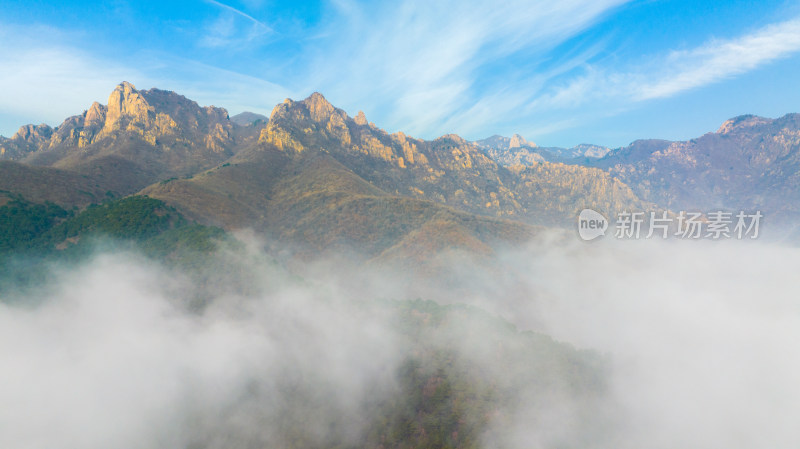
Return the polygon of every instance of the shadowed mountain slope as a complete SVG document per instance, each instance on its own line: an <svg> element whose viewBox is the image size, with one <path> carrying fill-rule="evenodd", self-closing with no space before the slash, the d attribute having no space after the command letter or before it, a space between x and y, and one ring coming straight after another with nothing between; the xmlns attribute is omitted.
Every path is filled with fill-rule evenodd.
<svg viewBox="0 0 800 449"><path fill-rule="evenodd" d="M141 193L166 201L188 217L230 229L253 228L278 241L298 246L301 252L314 252L357 248L364 256L375 257L387 251L399 257L422 257L441 249L452 247L480 253L490 253L492 243L523 241L535 232L535 228L519 223L468 214L433 202L390 194L363 179L328 154L314 151L291 155L270 144L261 144L242 152L223 165L188 179L178 179L149 186ZM414 238L426 227L433 228L427 232L436 238Z"/></svg>
<svg viewBox="0 0 800 449"><path fill-rule="evenodd" d="M775 219L786 220L800 218L800 114L789 114L776 120L753 116L742 116L726 121L717 131L689 141L677 142L658 140L639 140L626 147L615 150L604 158L591 162L592 166L606 170L629 184L636 194L645 199L675 209L759 209L770 212Z"/></svg>
<svg viewBox="0 0 800 449"><path fill-rule="evenodd" d="M108 191L95 179L89 176L65 170L61 170L47 167L37 167L9 161L0 161L0 192L14 193L36 203L51 202L66 208L82 207L92 203L96 203L108 198Z"/></svg>

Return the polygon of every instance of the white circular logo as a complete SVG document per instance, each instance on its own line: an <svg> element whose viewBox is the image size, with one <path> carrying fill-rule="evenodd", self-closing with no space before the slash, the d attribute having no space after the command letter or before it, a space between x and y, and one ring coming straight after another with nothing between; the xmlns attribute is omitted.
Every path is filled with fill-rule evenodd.
<svg viewBox="0 0 800 449"><path fill-rule="evenodd" d="M583 209L578 216L578 231L580 238L586 241L589 241L601 236L604 236L608 226L608 220L600 213L591 209Z"/></svg>

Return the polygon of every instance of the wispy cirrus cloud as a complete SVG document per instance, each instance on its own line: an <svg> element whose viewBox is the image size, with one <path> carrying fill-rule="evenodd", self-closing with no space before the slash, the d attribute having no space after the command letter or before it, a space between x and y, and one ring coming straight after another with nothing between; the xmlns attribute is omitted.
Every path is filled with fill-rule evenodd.
<svg viewBox="0 0 800 449"><path fill-rule="evenodd" d="M553 108L566 109L577 107L583 104L600 100L630 104L648 100L672 97L686 91L698 88L740 75L780 59L800 52L800 17L766 26L750 33L727 40L715 39L692 49L672 51L664 55L652 55L631 65L638 67L625 71L616 71L601 67L585 66L583 74L574 78L564 85L544 93L531 100L534 106L541 109Z"/></svg>
<svg viewBox="0 0 800 449"><path fill-rule="evenodd" d="M750 34L729 40L715 40L692 50L672 52L665 60L665 76L641 83L633 94L634 98L641 100L668 97L687 90L699 87L749 71L778 59L800 51L800 17L791 20L766 26Z"/></svg>
<svg viewBox="0 0 800 449"><path fill-rule="evenodd" d="M306 84L329 94L337 103L353 109L369 107L380 115L379 120L385 126L428 137L441 133L445 124L452 124L463 111L485 108L505 111L519 106L526 96L507 92L510 82L522 92L529 92L532 79L540 75L527 73L534 69L530 61L551 59L546 53L588 27L627 0L583 1L513 1L496 4L474 1L417 1L391 2L366 6L346 0L333 2L335 17L327 24L330 29L322 43L318 43Z"/></svg>
<svg viewBox="0 0 800 449"><path fill-rule="evenodd" d="M263 22L244 12L231 6L225 4L215 0L206 0L206 2L217 6L225 10L233 13L246 19L250 21L254 24L271 31L271 28Z"/></svg>
<svg viewBox="0 0 800 449"><path fill-rule="evenodd" d="M220 47L242 46L274 33L273 29L264 22L241 10L215 0L205 0L208 4L219 7L221 14L205 27L205 32L199 43L203 46L215 48Z"/></svg>
<svg viewBox="0 0 800 449"><path fill-rule="evenodd" d="M665 99L736 77L800 53L800 17L768 25L729 39L712 39L693 48L646 55L627 60L623 66L586 63L573 66L569 73L559 73L547 78L550 82L521 95L515 108L519 116L530 118L518 130L533 137L563 132L583 126L590 121L613 117L640 107L648 101ZM509 102L500 101L494 106L483 104L485 110L499 110Z"/></svg>
<svg viewBox="0 0 800 449"><path fill-rule="evenodd" d="M104 101L119 81L142 77L142 71L118 62L99 59L68 44L53 45L53 42L70 41L62 31L40 25L31 35L37 35L40 39L31 39L14 27L0 27L0 40L7 42L14 38L15 46L0 45L0 57L4 62L0 66L0 83L4 92L0 97L0 112L12 118L0 128L0 135L10 135L20 126L29 122L37 123L46 122L52 125L59 124L65 118L86 109L93 100ZM24 121L10 122L14 117Z"/></svg>

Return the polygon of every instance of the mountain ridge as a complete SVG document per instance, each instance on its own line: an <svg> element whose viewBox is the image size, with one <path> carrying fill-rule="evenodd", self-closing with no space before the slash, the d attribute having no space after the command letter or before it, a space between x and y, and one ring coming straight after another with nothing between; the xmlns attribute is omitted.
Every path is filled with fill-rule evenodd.
<svg viewBox="0 0 800 449"><path fill-rule="evenodd" d="M749 115L738 116L725 121L718 130L688 141L638 140L625 147L614 150L601 159L590 161L587 165L603 169L625 181L643 199L677 209L706 209L749 210L762 209L773 214L775 221L790 223L800 219L800 114L792 113L773 119Z"/></svg>
<svg viewBox="0 0 800 449"><path fill-rule="evenodd" d="M329 153L360 176L388 192L434 201L473 213L491 216L522 219L538 224L566 223L586 203L602 208L612 205L616 207L643 208L645 204L624 189L611 192L602 187L613 183L610 178L599 183L586 181L606 177L603 173L592 168L567 169L561 164L548 164L547 170L511 171L496 162L476 146L459 136L450 134L428 141L407 136L401 132L391 134L366 122L362 112L358 121L349 117L343 110L334 107L318 92L301 101L286 100L274 108L267 126L262 131L258 143L270 143L281 149L293 152L315 149ZM550 204L528 191L529 186L567 186L558 177L585 176L574 188L558 192L570 208ZM551 179L539 179L548 175Z"/></svg>
<svg viewBox="0 0 800 449"><path fill-rule="evenodd" d="M773 120L747 115L725 121L718 131L684 143L654 140L639 140L626 147L609 151L602 158L586 156L609 150L586 143L559 155L516 134L510 138L494 135L491 142L509 147L506 155L451 133L429 141L386 131L369 122L362 110L353 118L316 91L303 100L287 99L273 107L268 119L245 114L244 125L235 124L223 108L203 107L181 95L157 89L139 90L125 81L112 90L107 106L94 102L84 113L68 118L55 129L45 125L25 125L10 139L0 140L1 158L25 165L28 175L40 183L20 183L21 193L55 198L72 208L105 198L141 193L163 200L194 220L230 229L253 227L282 238L316 243L309 245L318 250L347 241L370 245L375 256L413 234L429 242L434 217L447 217L439 227L456 233L449 239L462 242L491 233L460 225L468 215L501 221L477 221L496 230L497 235L531 235L531 225L570 226L581 209L589 207L611 216L622 210L657 210L718 203L689 201L683 192L693 190L702 179L699 169L720 185L713 173L721 158L704 156L707 163L689 175L692 160L680 157L690 145L753 143L779 128L790 130L770 138L782 139L783 150L795 144L795 115ZM50 182L39 168L58 171L62 184L91 193L79 201L42 195ZM696 185L662 182L649 176L666 163L678 178L683 169ZM395 215L390 205L411 215L394 218L407 226L378 228L373 225ZM355 228L364 234L352 239L342 237ZM518 230L510 231L503 220L519 223ZM14 182L7 181L0 188L14 192ZM523 154L536 155L533 161L520 160ZM335 232L327 230L323 223L334 223ZM368 234L383 232L385 236L373 239ZM21 167L2 162L7 170ZM354 226L356 216L366 224ZM748 157L740 151L739 159Z"/></svg>
<svg viewBox="0 0 800 449"><path fill-rule="evenodd" d="M153 182L177 176L187 176L216 165L233 155L238 148L255 138L255 131L231 123L226 110L212 106L202 107L195 102L173 92L154 89L138 91L131 83L122 82L110 93L107 106L95 102L81 114L69 117L54 129L44 124L34 128L24 127L10 139L0 140L3 155L0 159L13 160L30 165L64 169L94 177L107 189L118 195L131 194Z"/></svg>
<svg viewBox="0 0 800 449"><path fill-rule="evenodd" d="M497 135L472 142L491 158L503 166L526 165L531 165L543 162L552 162L573 164L580 163L584 160L603 157L611 150L606 147L586 143L577 145L571 148L555 147L543 147L528 141L518 134L514 134L511 138Z"/></svg>

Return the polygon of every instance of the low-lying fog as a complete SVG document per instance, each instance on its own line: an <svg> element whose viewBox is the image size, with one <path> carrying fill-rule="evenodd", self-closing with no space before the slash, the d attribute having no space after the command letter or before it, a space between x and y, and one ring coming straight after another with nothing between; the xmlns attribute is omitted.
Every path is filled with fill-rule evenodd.
<svg viewBox="0 0 800 449"><path fill-rule="evenodd" d="M467 303L504 318L525 330L539 331L578 348L596 350L610 361L609 389L598 413L605 413L603 429L570 427L571 404L554 404L551 410L516 408L514 416L486 431L485 446L534 447L588 445L613 448L800 448L800 250L750 242L604 241L588 244L562 236L545 236L522 248L501 253L491 266L455 255L442 255L449 272L425 276L320 260L290 274L253 249L216 256L220 280L197 286L191 277L134 255L101 253L80 266L54 267L58 275L49 285L22 293L7 292L0 303L0 448L73 448L250 447L253 441L275 446L285 443L277 428L284 420L301 419L304 431L324 442L332 425L354 445L368 420L364 403L397 390L396 369L401 360L399 339L385 309L375 305L379 300L424 298L443 303ZM324 405L292 416L292 389L302 383L302 395ZM207 305L201 308L191 302L199 291L208 291ZM474 334L458 350L469 354ZM579 404L582 398L561 398Z"/></svg>

